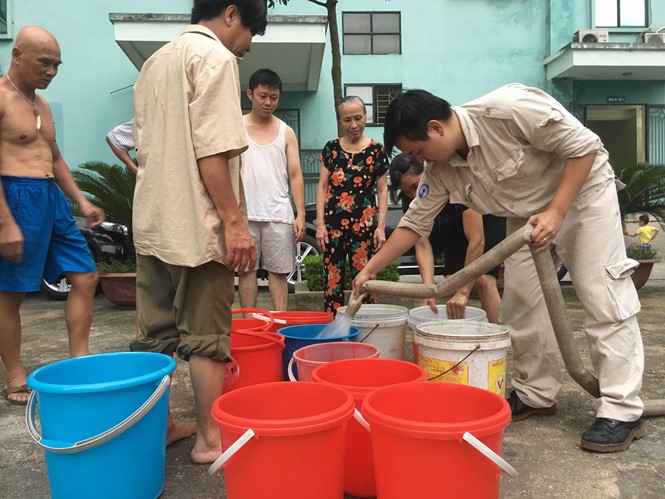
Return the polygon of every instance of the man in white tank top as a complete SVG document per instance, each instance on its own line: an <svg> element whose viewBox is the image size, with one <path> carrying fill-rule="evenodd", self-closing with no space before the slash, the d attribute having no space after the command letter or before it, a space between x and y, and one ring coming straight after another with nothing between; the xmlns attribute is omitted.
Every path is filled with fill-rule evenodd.
<svg viewBox="0 0 665 499"><path fill-rule="evenodd" d="M241 308L255 308L258 290L256 270L260 266L269 273L269 288L274 310L285 311L287 307L288 290L287 275L292 271L294 262L294 243L301 240L305 233L304 181L301 169L297 139L293 129L273 115L281 96L282 83L278 75L270 69L259 69L250 77L247 95L252 103L252 111L244 117L249 147L241 156L241 175L245 193L250 231L255 241L257 254L257 266L254 271L241 274L239 278L239 295ZM296 218L289 197L289 183L297 212Z"/></svg>

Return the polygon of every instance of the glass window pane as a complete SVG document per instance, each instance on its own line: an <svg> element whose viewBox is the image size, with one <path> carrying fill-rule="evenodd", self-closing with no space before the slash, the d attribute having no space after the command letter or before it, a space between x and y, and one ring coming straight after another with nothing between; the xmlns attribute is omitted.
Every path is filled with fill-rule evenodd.
<svg viewBox="0 0 665 499"><path fill-rule="evenodd" d="M354 95L360 97L366 105L371 105L373 102L373 95L372 86L357 86L347 85L345 89L345 96L349 96Z"/></svg>
<svg viewBox="0 0 665 499"><path fill-rule="evenodd" d="M370 35L344 35L344 54L370 54Z"/></svg>
<svg viewBox="0 0 665 499"><path fill-rule="evenodd" d="M400 54L400 35L373 35L373 54Z"/></svg>
<svg viewBox="0 0 665 499"><path fill-rule="evenodd" d="M645 0L622 0L620 7L620 26L646 26L646 17Z"/></svg>
<svg viewBox="0 0 665 499"><path fill-rule="evenodd" d="M363 33L370 33L371 30L370 25L370 13L343 13L343 24L344 34Z"/></svg>
<svg viewBox="0 0 665 499"><path fill-rule="evenodd" d="M375 123L374 118L374 106L370 105L366 105L366 113L367 111L366 120L366 124L373 124Z"/></svg>
<svg viewBox="0 0 665 499"><path fill-rule="evenodd" d="M372 33L400 33L400 19L398 13L374 13L372 16Z"/></svg>
<svg viewBox="0 0 665 499"><path fill-rule="evenodd" d="M7 27L8 29L8 17L7 0L0 0L0 34L7 34L8 32Z"/></svg>
<svg viewBox="0 0 665 499"><path fill-rule="evenodd" d="M595 26L600 27L610 27L617 26L618 17L617 6L617 0L595 0Z"/></svg>

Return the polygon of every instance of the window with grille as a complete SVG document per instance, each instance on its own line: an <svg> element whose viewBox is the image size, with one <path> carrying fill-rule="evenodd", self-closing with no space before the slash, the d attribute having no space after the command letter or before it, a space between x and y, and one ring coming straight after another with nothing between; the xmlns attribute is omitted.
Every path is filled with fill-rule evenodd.
<svg viewBox="0 0 665 499"><path fill-rule="evenodd" d="M647 12L647 0L594 0L595 27L607 27L611 28L616 27L626 28L635 27L645 27L648 25Z"/></svg>
<svg viewBox="0 0 665 499"><path fill-rule="evenodd" d="M0 0L0 38L11 38L11 27L10 4L10 0Z"/></svg>
<svg viewBox="0 0 665 499"><path fill-rule="evenodd" d="M344 12L342 16L343 34L343 51L344 55L373 54L401 54L401 21L399 12Z"/></svg>
<svg viewBox="0 0 665 499"><path fill-rule="evenodd" d="M345 96L355 95L361 98L365 102L367 113L367 124L379 125L383 125L385 121L385 114L388 107L393 98L399 94L402 90L401 84L383 84L379 85L346 85L345 90Z"/></svg>

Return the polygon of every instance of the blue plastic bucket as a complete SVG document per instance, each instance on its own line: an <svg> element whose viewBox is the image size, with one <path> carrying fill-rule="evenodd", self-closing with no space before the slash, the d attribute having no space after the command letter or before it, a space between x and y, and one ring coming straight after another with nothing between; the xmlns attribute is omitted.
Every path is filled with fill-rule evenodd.
<svg viewBox="0 0 665 499"><path fill-rule="evenodd" d="M357 341L357 337L360 333L359 329L355 327L351 327L348 335L342 336L332 336L318 337L325 328L330 326L330 324L306 324L283 327L279 331L285 338L285 347L282 353L282 362L284 379L289 379L288 365L295 351L303 347L319 343L324 343L344 341ZM293 366L293 371L297 380L297 366Z"/></svg>
<svg viewBox="0 0 665 499"><path fill-rule="evenodd" d="M175 359L163 354L138 352L125 352L85 356L61 361L43 367L30 374L27 384L33 389L26 413L26 422L32 438L44 449L51 496L55 498L157 498L163 490L165 469L169 376L176 368ZM38 433L35 423L35 410L38 405L42 435Z"/></svg>

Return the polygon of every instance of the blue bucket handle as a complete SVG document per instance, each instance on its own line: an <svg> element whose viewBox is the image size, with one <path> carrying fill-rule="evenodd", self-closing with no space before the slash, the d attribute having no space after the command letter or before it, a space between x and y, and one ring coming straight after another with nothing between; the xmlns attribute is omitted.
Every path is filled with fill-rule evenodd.
<svg viewBox="0 0 665 499"><path fill-rule="evenodd" d="M35 414L37 405L36 398L36 390L31 392L26 411L26 424L29 434L36 443L46 450L58 454L69 454L76 453L90 449L100 445L116 437L129 429L145 416L154 406L160 399L170 386L171 377L166 374L156 389L143 405L139 407L136 411L124 420L113 427L93 437L82 440L72 444L68 442L62 442L44 439L37 431L35 423Z"/></svg>

